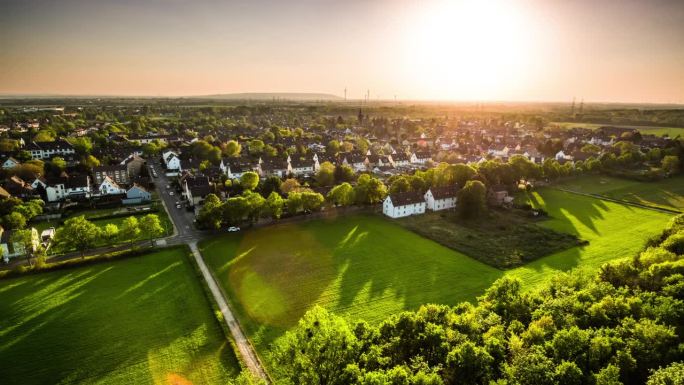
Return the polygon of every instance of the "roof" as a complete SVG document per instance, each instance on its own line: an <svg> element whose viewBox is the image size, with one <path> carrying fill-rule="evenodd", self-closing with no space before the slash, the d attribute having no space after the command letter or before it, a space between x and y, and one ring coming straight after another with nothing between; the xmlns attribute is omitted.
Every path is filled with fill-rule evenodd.
<svg viewBox="0 0 684 385"><path fill-rule="evenodd" d="M403 193L390 194L390 198L394 207L426 202L425 201L424 198L420 193L414 192L405 192Z"/></svg>
<svg viewBox="0 0 684 385"><path fill-rule="evenodd" d="M435 200L436 199L442 199L451 198L455 197L459 189L455 186L447 186L445 187L436 187L430 188L430 190Z"/></svg>

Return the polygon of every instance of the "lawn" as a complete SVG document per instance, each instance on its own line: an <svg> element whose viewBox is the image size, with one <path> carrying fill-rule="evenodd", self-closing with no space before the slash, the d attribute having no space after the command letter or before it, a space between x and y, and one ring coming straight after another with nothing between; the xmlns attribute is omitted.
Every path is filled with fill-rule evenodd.
<svg viewBox="0 0 684 385"><path fill-rule="evenodd" d="M584 242L574 235L555 231L546 227L536 225L543 219L534 217L532 211L518 210L490 210L490 212L477 218L467 220L461 219L452 211L444 211L403 218L397 222L416 233L492 266L503 269L518 266L562 250L577 246Z"/></svg>
<svg viewBox="0 0 684 385"><path fill-rule="evenodd" d="M577 268L591 270L612 259L634 255L643 246L645 238L660 232L670 216L662 213L626 206L553 190L547 190L530 195L535 204L544 207L554 218L545 221L540 226L574 235L590 243L585 246L571 248L504 272L420 236L380 216L353 216L265 227L219 237L204 242L200 246L205 259L232 300L237 314L260 353L265 357L270 343L296 323L306 310L317 304L350 318L375 322L402 310L414 309L425 303L454 304L475 299L496 279L505 274L522 278L527 288L531 288L549 278L552 273Z"/></svg>
<svg viewBox="0 0 684 385"><path fill-rule="evenodd" d="M557 185L558 187L578 192L601 195L610 198L657 207L684 211L684 177L680 176L661 180L656 182L642 182L626 179L591 175L574 178Z"/></svg>
<svg viewBox="0 0 684 385"><path fill-rule="evenodd" d="M188 257L186 249L175 247L141 257L8 279L0 281L0 375L4 384L76 384L87 383L110 384L207 384L226 383L239 372L239 365L233 351L212 311Z"/></svg>
<svg viewBox="0 0 684 385"><path fill-rule="evenodd" d="M647 126L640 126L617 124L605 124L565 122L552 122L551 124L565 129L569 129L575 127L591 129L596 129L605 126L611 126L637 129L643 134L649 134L659 136L663 136L667 135L672 138L679 136L684 137L684 128L678 127Z"/></svg>

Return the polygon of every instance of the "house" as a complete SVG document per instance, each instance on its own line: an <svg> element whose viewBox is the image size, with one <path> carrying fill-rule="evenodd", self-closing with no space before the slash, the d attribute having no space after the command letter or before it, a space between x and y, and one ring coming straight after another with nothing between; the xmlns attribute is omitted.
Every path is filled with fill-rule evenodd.
<svg viewBox="0 0 684 385"><path fill-rule="evenodd" d="M187 175L183 180L183 184L182 184L184 192L190 206L194 206L200 204L206 196L213 192L213 187L210 182L208 177L204 176L197 176Z"/></svg>
<svg viewBox="0 0 684 385"><path fill-rule="evenodd" d="M181 161L179 157L175 152L171 151L167 151L163 153L162 158L165 164L165 168L169 171L174 172L178 172L182 171L181 165Z"/></svg>
<svg viewBox="0 0 684 385"><path fill-rule="evenodd" d="M128 176L132 178L139 177L141 174L143 168L146 164L147 161L134 152L121 162L120 165L125 166L127 169Z"/></svg>
<svg viewBox="0 0 684 385"><path fill-rule="evenodd" d="M57 178L49 179L44 182L45 186L46 197L49 202L54 202L66 199L76 199L91 198L91 188L90 177L86 175L78 175L72 176L64 175Z"/></svg>
<svg viewBox="0 0 684 385"><path fill-rule="evenodd" d="M454 187L448 186L450 187L434 187L429 189L424 195L427 207L427 209L435 211L443 210L453 208L456 206L457 196L457 189Z"/></svg>
<svg viewBox="0 0 684 385"><path fill-rule="evenodd" d="M406 193L391 194L386 197L383 203L383 213L392 218L396 218L425 213L426 207L426 202L424 198L420 193L410 192L404 192Z"/></svg>
<svg viewBox="0 0 684 385"><path fill-rule="evenodd" d="M432 156L430 152L424 151L419 151L415 152L411 155L410 162L414 164L425 164L432 161Z"/></svg>
<svg viewBox="0 0 684 385"><path fill-rule="evenodd" d="M144 187L139 184L135 183L126 191L126 197L122 203L125 204L137 204L151 201L152 197L151 192Z"/></svg>
<svg viewBox="0 0 684 385"><path fill-rule="evenodd" d="M297 159L291 159L288 168L288 173L292 174L296 176L309 176L313 175L314 171L314 161L306 159Z"/></svg>
<svg viewBox="0 0 684 385"><path fill-rule="evenodd" d="M350 154L345 154L342 163L350 166L356 172L366 171L366 155L358 153L348 153Z"/></svg>
<svg viewBox="0 0 684 385"><path fill-rule="evenodd" d="M497 186L493 186L488 190L487 195L490 204L500 206L507 205L512 203L514 199L512 196L509 196L508 192L504 186L498 185Z"/></svg>
<svg viewBox="0 0 684 385"><path fill-rule="evenodd" d="M31 155L32 159L37 160L50 159L56 156L64 157L75 154L75 149L69 142L62 138L60 138L54 141L44 142L32 142L27 145L26 149Z"/></svg>
<svg viewBox="0 0 684 385"><path fill-rule="evenodd" d="M389 155L389 159L394 166L395 167L405 167L410 165L410 159L405 153L401 152L400 153L396 153Z"/></svg>
<svg viewBox="0 0 684 385"><path fill-rule="evenodd" d="M8 157L1 160L2 168L6 170L11 169L21 164L21 162L12 157Z"/></svg>
<svg viewBox="0 0 684 385"><path fill-rule="evenodd" d="M3 186L6 191L12 196L17 197L22 199L30 197L36 194L31 184L27 183L18 176L14 175L7 180Z"/></svg>
<svg viewBox="0 0 684 385"><path fill-rule="evenodd" d="M13 242L12 236L15 230L5 230L0 226L0 247L2 250L2 257L5 263L8 263L10 259L15 257L24 256L26 252L24 244L17 242ZM34 227L30 228L32 239L32 246L34 253L40 245L40 238L37 230Z"/></svg>
<svg viewBox="0 0 684 385"><path fill-rule="evenodd" d="M113 195L121 195L126 193L126 189L121 187L120 185L109 176L105 176L101 183L98 185L97 189L100 196Z"/></svg>
<svg viewBox="0 0 684 385"><path fill-rule="evenodd" d="M281 178L286 176L290 171L290 164L288 159L278 158L260 158L257 168L260 175L265 176L276 176Z"/></svg>
<svg viewBox="0 0 684 385"><path fill-rule="evenodd" d="M130 178L128 168L124 165L119 164L115 165L101 166L93 167L93 179L96 185L100 185L106 177L108 177L118 184L121 185L128 185L130 182Z"/></svg>

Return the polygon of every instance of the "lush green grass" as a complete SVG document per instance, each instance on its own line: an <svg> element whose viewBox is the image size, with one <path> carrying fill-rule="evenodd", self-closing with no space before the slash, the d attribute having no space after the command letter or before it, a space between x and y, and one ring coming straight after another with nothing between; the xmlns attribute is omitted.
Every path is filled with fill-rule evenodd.
<svg viewBox="0 0 684 385"><path fill-rule="evenodd" d="M645 126L640 126L617 124L612 124L613 126L628 128L633 128L638 130L643 134L650 134L659 136L663 136L667 135L672 138L679 136L684 137L684 128L678 127ZM571 122L553 122L553 124L565 129L569 129L575 127L592 129L596 129L603 126L610 126L611 124L579 123Z"/></svg>
<svg viewBox="0 0 684 385"><path fill-rule="evenodd" d="M572 234L558 232L543 226L536 226L540 219L534 219L532 211L518 210L507 210L503 211L491 210L479 218L467 220L461 219L452 211L444 211L403 218L397 221L407 228L423 236L492 266L503 269L518 266L562 250L580 245L582 241Z"/></svg>
<svg viewBox="0 0 684 385"><path fill-rule="evenodd" d="M598 194L609 198L616 199L657 207L680 210L684 210L684 177L680 176L666 179L655 182L642 182L626 179L601 176L581 176L558 184L558 187L579 192L593 194Z"/></svg>
<svg viewBox="0 0 684 385"><path fill-rule="evenodd" d="M384 218L371 216L355 216L266 227L215 238L200 245L205 259L232 300L238 316L260 352L265 354L269 343L295 324L307 309L318 303L337 313L374 322L404 309L414 309L425 303L454 304L475 299L496 279L505 274L520 277L529 289L547 279L554 272L579 268L591 270L612 259L634 255L642 246L646 238L661 231L671 216L657 212L626 206L553 190L547 190L530 196L536 205L544 207L555 217L541 224L550 229L575 235L590 242L587 246L568 249L505 272L484 264L413 233Z"/></svg>
<svg viewBox="0 0 684 385"><path fill-rule="evenodd" d="M160 251L141 257L20 277L0 281L0 382L4 384L63 384L88 383L111 384L208 384L225 383L239 372L239 366L231 346L213 314L184 248Z"/></svg>

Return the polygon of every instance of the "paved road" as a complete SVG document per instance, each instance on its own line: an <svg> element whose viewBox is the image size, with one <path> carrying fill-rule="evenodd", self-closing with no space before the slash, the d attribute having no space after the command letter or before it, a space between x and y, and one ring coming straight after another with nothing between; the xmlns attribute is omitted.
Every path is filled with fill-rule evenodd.
<svg viewBox="0 0 684 385"><path fill-rule="evenodd" d="M236 344L238 351L247 367L254 375L268 382L269 378L262 365L253 347L242 330L233 313L223 292L205 263L196 243L206 235L194 227L194 213L186 209L184 204L179 210L177 204L181 199L180 193L174 188L170 181L163 173L159 164L151 165L156 171L158 176L155 181L161 199L175 227L173 236L166 239L167 244L188 244L204 278L207 283L213 297L219 308ZM171 191L175 195L170 195Z"/></svg>

